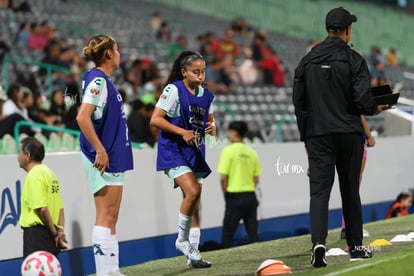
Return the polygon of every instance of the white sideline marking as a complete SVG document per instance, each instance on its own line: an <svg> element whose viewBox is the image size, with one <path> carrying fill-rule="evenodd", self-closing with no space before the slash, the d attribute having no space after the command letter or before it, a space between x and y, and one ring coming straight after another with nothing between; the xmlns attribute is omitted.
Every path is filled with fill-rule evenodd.
<svg viewBox="0 0 414 276"><path fill-rule="evenodd" d="M397 256L393 258L381 260L379 260L375 262L373 262L362 264L358 266L348 268L334 272L325 275L327 276L331 276L340 275L340 274L356 270L374 265L386 262L397 259L401 259L406 257L408 256L406 253L405 255L399 256Z"/></svg>

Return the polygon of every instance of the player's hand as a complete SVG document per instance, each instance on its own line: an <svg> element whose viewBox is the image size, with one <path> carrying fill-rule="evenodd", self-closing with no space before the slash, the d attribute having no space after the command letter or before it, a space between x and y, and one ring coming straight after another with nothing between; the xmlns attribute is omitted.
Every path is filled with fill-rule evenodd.
<svg viewBox="0 0 414 276"><path fill-rule="evenodd" d="M372 136L368 138L367 137L366 144L367 142L367 147L374 147L376 142L374 138Z"/></svg>
<svg viewBox="0 0 414 276"><path fill-rule="evenodd" d="M389 109L390 107L390 106L386 104L387 105L379 105L377 106L377 110L376 114L378 114L385 110Z"/></svg>
<svg viewBox="0 0 414 276"><path fill-rule="evenodd" d="M109 159L107 154L105 150L96 153L95 161L93 164L94 167L98 169L101 173L101 176L109 166Z"/></svg>
<svg viewBox="0 0 414 276"><path fill-rule="evenodd" d="M214 122L207 122L206 126L207 124L207 127L205 129L205 133L211 135L211 136L215 136L216 134L216 127Z"/></svg>
<svg viewBox="0 0 414 276"><path fill-rule="evenodd" d="M63 250L66 249L68 249L68 244L67 246L68 241L67 241L65 233L59 230L58 235L55 239L55 243L56 247L57 247Z"/></svg>
<svg viewBox="0 0 414 276"><path fill-rule="evenodd" d="M184 130L183 134L182 135L183 140L189 145L194 146L195 144L195 140L196 136L194 131L190 130Z"/></svg>

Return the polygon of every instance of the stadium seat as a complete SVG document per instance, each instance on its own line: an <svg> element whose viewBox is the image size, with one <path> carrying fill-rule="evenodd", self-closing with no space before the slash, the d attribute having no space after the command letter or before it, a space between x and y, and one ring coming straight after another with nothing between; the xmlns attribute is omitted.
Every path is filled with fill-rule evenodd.
<svg viewBox="0 0 414 276"><path fill-rule="evenodd" d="M16 150L15 146L16 146L14 137L8 134L5 134L2 139L2 153L5 154L16 154Z"/></svg>
<svg viewBox="0 0 414 276"><path fill-rule="evenodd" d="M20 133L19 136L19 142L20 142L25 138L29 136L25 133Z"/></svg>
<svg viewBox="0 0 414 276"><path fill-rule="evenodd" d="M56 132L52 132L49 137L47 145L48 145L48 149L53 152L56 152L61 150L61 147L62 143L61 138Z"/></svg>
<svg viewBox="0 0 414 276"><path fill-rule="evenodd" d="M76 138L72 135L68 133L64 133L62 134L61 143L61 150L64 151L74 151L76 147Z"/></svg>
<svg viewBox="0 0 414 276"><path fill-rule="evenodd" d="M38 140L44 145L46 151L48 148L48 140L46 136L41 133L37 133L34 135L34 139L35 138Z"/></svg>

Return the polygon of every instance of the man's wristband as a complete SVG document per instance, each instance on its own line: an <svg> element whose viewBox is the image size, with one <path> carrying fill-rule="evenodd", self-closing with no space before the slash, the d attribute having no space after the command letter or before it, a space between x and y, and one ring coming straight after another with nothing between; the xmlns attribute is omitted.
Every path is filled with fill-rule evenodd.
<svg viewBox="0 0 414 276"><path fill-rule="evenodd" d="M64 230L64 227L60 225L56 225L56 227L59 232L60 229L63 233Z"/></svg>
<svg viewBox="0 0 414 276"><path fill-rule="evenodd" d="M52 233L52 235L54 239L59 236L59 232L54 232L56 233Z"/></svg>

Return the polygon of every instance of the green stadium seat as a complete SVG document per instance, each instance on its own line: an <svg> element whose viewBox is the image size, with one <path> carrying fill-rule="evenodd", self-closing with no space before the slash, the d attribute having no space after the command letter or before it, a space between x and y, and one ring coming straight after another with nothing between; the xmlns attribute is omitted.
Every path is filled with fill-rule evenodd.
<svg viewBox="0 0 414 276"><path fill-rule="evenodd" d="M16 154L16 151L15 146L16 146L14 137L8 134L5 134L2 139L2 153L5 154Z"/></svg>
<svg viewBox="0 0 414 276"><path fill-rule="evenodd" d="M59 150L66 151L74 151L76 148L76 138L72 135L68 133L64 133L62 134L61 143L61 149Z"/></svg>
<svg viewBox="0 0 414 276"><path fill-rule="evenodd" d="M38 140L44 145L45 149L46 150L47 150L48 144L48 140L46 136L41 133L37 133L34 135L34 139L35 138Z"/></svg>
<svg viewBox="0 0 414 276"><path fill-rule="evenodd" d="M19 136L19 142L20 142L27 137L29 136L25 133L20 133Z"/></svg>
<svg viewBox="0 0 414 276"><path fill-rule="evenodd" d="M52 132L49 137L48 142L48 149L53 152L56 152L61 151L61 147L62 143L61 137L55 132Z"/></svg>

